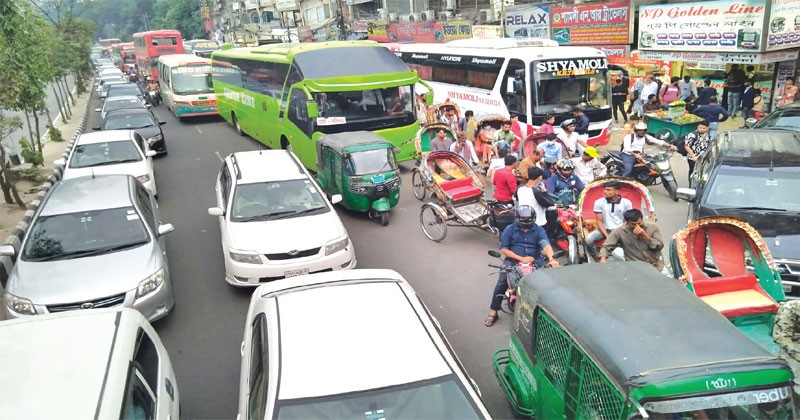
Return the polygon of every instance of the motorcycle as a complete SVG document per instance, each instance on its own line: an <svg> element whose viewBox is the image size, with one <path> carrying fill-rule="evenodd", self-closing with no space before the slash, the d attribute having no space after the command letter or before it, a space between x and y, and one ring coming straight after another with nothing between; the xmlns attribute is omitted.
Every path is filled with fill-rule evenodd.
<svg viewBox="0 0 800 420"><path fill-rule="evenodd" d="M155 107L159 104L160 100L159 101L159 96L157 91L152 89L147 91L147 100L149 104Z"/></svg>
<svg viewBox="0 0 800 420"><path fill-rule="evenodd" d="M503 272L507 273L506 279L508 284L508 288L504 294L501 306L501 310L508 314L513 314L515 309L517 289L522 278L536 270L534 263L526 263L518 262L512 266L488 264L488 266L500 270L496 274ZM495 250L489 250L488 255L499 259L503 258L502 254Z"/></svg>
<svg viewBox="0 0 800 420"><path fill-rule="evenodd" d="M576 235L574 230L577 224L577 206L573 204L566 205L556 204L555 208L551 208L547 210L557 212L557 223L553 224L552 232L548 232L549 239L554 249L554 256L557 258L565 254L568 256L567 264L572 265L577 264L578 251Z"/></svg>
<svg viewBox="0 0 800 420"><path fill-rule="evenodd" d="M678 201L677 191L678 185L671 167L670 158L674 152L661 152L657 154L642 153L638 155L637 159L630 177L643 184L648 186L662 184L673 201ZM624 165L622 159L622 152L616 151L609 151L608 154L601 158L601 162L606 166L608 176L621 177L624 172Z"/></svg>

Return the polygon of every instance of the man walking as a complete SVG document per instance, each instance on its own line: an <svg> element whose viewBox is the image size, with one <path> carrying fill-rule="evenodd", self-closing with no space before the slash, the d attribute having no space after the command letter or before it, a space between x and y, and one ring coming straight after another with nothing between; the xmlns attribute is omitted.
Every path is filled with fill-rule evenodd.
<svg viewBox="0 0 800 420"><path fill-rule="evenodd" d="M697 98L698 94L697 87L693 81L692 81L690 76L686 75L681 82L678 83L681 93L680 100L688 103Z"/></svg>
<svg viewBox="0 0 800 420"><path fill-rule="evenodd" d="M754 107L756 98L761 96L761 91L753 86L753 82L747 78L744 83L744 88L741 97L741 101L742 117L746 119L750 117Z"/></svg>
<svg viewBox="0 0 800 420"><path fill-rule="evenodd" d="M711 79L704 79L703 86L700 90L698 94L698 105L709 105L711 98L717 98L717 90L711 86Z"/></svg>
<svg viewBox="0 0 800 420"><path fill-rule="evenodd" d="M622 78L617 78L615 84L612 88L612 108L615 122L619 122L617 112L619 111L622 115L625 122L627 122L627 115L624 109L624 105L627 98L627 91L623 84Z"/></svg>
<svg viewBox="0 0 800 420"><path fill-rule="evenodd" d="M630 94L631 94L628 108L626 113L631 114L633 110L633 112L639 115L643 114L641 108L642 104L640 100L641 94L644 87L643 79L637 79L631 90Z"/></svg>
<svg viewBox="0 0 800 420"><path fill-rule="evenodd" d="M712 140L715 138L719 127L719 122L723 122L727 120L730 115L723 107L718 104L716 97L711 97L709 105L703 105L698 107L694 110L691 113L700 117L709 123L709 134Z"/></svg>
<svg viewBox="0 0 800 420"><path fill-rule="evenodd" d="M710 147L712 140L709 131L709 124L707 121L703 121L698 124L697 129L693 132L687 134L685 138L685 150L687 154L687 159L689 181L691 185L692 176L697 159Z"/></svg>
<svg viewBox="0 0 800 420"><path fill-rule="evenodd" d="M731 70L725 83L728 93L728 108L727 110L731 118L735 118L736 114L739 110L739 106L741 101L741 94L745 78L744 72L740 69L738 64L732 64Z"/></svg>

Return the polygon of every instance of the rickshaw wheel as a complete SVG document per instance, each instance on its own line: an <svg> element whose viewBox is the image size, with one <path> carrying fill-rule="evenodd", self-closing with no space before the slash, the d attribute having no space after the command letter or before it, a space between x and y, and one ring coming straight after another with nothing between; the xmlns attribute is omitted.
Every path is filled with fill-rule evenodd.
<svg viewBox="0 0 800 420"><path fill-rule="evenodd" d="M387 226L389 222L389 212L387 211L382 211L384 212L380 212L381 221L381 225L383 226Z"/></svg>
<svg viewBox="0 0 800 420"><path fill-rule="evenodd" d="M614 177L621 177L624 172L624 165L619 162L611 161L606 164L607 172L607 176Z"/></svg>
<svg viewBox="0 0 800 420"><path fill-rule="evenodd" d="M567 246L567 250L568 258L567 265L574 265L578 264L578 249L577 242L574 236L569 235L567 238L568 245Z"/></svg>
<svg viewBox="0 0 800 420"><path fill-rule="evenodd" d="M414 196L419 200L424 200L427 190L425 183L423 180L421 172L416 168L412 172L412 188Z"/></svg>
<svg viewBox="0 0 800 420"><path fill-rule="evenodd" d="M427 238L436 242L439 242L445 239L447 232L447 226L446 221L441 218L438 211L432 205L424 205L421 210L420 217L420 221L423 231Z"/></svg>

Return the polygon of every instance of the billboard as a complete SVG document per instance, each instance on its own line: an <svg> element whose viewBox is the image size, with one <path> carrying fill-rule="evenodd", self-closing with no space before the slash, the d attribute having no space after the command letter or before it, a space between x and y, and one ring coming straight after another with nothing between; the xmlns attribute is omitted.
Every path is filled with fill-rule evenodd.
<svg viewBox="0 0 800 420"><path fill-rule="evenodd" d="M800 47L800 0L772 0L768 30L766 49L768 51Z"/></svg>
<svg viewBox="0 0 800 420"><path fill-rule="evenodd" d="M506 8L504 17L505 21L506 36L513 38L550 38L550 7L547 5L520 5L510 6Z"/></svg>
<svg viewBox="0 0 800 420"><path fill-rule="evenodd" d="M632 16L633 10L629 1L618 2L600 3L581 5L573 5L562 7L551 7L552 39L563 45L623 45L632 43Z"/></svg>

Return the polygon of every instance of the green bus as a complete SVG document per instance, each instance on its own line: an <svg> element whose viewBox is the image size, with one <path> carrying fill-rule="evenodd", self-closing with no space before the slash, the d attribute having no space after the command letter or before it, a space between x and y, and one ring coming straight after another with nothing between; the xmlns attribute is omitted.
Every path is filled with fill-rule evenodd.
<svg viewBox="0 0 800 420"><path fill-rule="evenodd" d="M416 136L419 126L416 116L414 85L421 82L416 73L387 48L371 41L334 41L319 43L293 43L271 44L256 47L225 49L212 53L212 68L224 67L226 71L213 71L212 76L219 114L234 127L240 135L248 135L272 148L291 149L308 169L316 171L316 140L321 135L364 130L378 134L399 148L398 161L411 160L415 148L409 140Z"/></svg>

